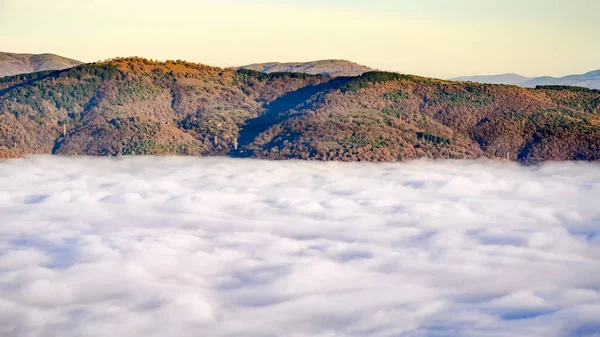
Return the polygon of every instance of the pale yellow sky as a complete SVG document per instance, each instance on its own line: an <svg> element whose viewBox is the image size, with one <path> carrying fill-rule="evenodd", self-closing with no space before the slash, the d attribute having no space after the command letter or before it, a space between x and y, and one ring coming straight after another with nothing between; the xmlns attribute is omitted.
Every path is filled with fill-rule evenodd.
<svg viewBox="0 0 600 337"><path fill-rule="evenodd" d="M343 58L376 68L437 77L515 72L528 76L549 75L556 76L584 72L600 68L600 44L597 37L600 32L600 0L447 0L381 1L338 0L324 1L308 0L256 1L234 0L215 1L169 0L0 0L0 51L41 53L49 52L85 61L93 61L119 56L140 56L156 59L180 59L220 66L229 66L271 61L306 61L318 59Z"/></svg>

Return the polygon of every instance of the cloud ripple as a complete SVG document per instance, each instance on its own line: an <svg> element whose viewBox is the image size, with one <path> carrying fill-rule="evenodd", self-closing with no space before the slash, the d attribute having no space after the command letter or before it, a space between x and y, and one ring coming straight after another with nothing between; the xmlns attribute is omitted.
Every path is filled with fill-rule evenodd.
<svg viewBox="0 0 600 337"><path fill-rule="evenodd" d="M555 163L531 167L495 162L418 161L398 164L279 162L224 159L164 158L65 158L41 156L0 162L0 336L324 336L598 336L600 325L600 165L583 163Z"/></svg>

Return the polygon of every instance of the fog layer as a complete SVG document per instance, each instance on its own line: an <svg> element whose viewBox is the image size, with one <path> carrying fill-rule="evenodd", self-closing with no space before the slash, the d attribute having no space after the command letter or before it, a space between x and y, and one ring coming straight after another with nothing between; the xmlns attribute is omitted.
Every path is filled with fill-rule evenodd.
<svg viewBox="0 0 600 337"><path fill-rule="evenodd" d="M530 167L494 162L419 161L395 164L280 162L224 159L160 158L93 159L87 158L33 157L19 160L0 161L0 336L115 336L142 337L157 336L523 336L598 336L600 321L600 165L584 163L561 163Z"/></svg>

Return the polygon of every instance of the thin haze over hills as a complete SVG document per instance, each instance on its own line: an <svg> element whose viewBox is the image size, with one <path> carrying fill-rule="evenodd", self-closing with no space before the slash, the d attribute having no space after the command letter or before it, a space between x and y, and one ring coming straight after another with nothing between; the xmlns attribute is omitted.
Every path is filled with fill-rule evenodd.
<svg viewBox="0 0 600 337"><path fill-rule="evenodd" d="M39 54L26 54L14 53L0 52L0 77L50 70L60 70L70 68L82 64L82 62L64 57L49 53Z"/></svg>

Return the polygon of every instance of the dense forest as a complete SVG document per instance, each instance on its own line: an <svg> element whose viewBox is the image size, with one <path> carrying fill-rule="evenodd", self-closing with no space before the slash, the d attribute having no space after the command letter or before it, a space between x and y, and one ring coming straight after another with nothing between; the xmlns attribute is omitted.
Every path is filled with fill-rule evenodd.
<svg viewBox="0 0 600 337"><path fill-rule="evenodd" d="M395 73L369 72L357 77L333 77L295 73L264 73L243 69L225 69L181 61L158 62L140 58L120 58L59 71L51 71L0 78L0 158L37 154L90 155L185 155L202 156L215 155L280 159L392 161L419 158L470 158L487 157L529 162L548 160L598 160L600 156L600 91L582 88L543 86L532 89L509 86L446 81Z"/></svg>

